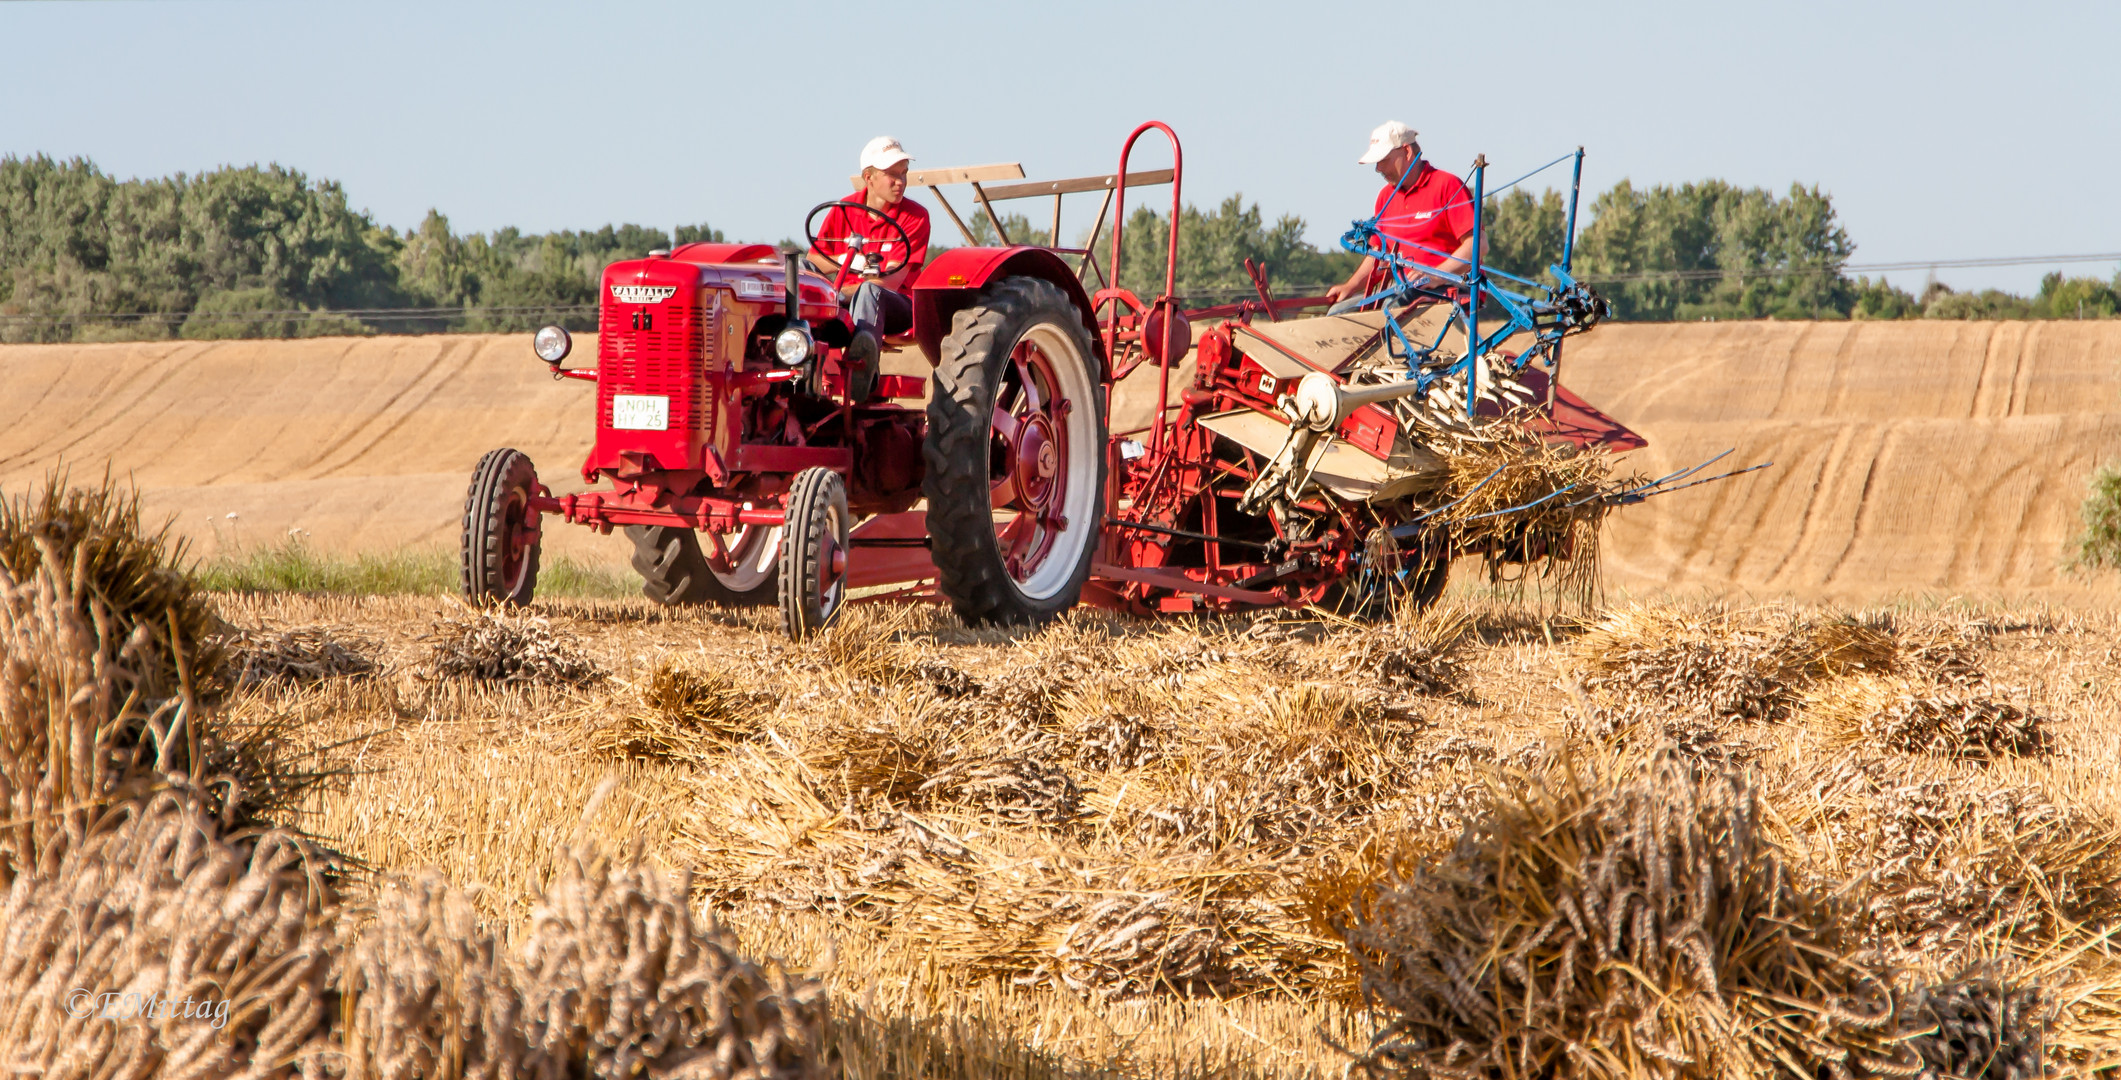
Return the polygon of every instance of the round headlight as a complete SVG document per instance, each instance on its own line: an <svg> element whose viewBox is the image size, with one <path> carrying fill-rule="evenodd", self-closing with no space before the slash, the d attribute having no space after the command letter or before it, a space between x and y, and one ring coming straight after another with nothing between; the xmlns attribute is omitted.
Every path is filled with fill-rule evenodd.
<svg viewBox="0 0 2121 1080"><path fill-rule="evenodd" d="M571 336L563 327L549 325L540 329L535 333L533 342L534 350L540 359L549 364L558 364L566 358L571 351Z"/></svg>
<svg viewBox="0 0 2121 1080"><path fill-rule="evenodd" d="M810 357L812 348L812 340L807 330L799 326L791 326L781 331L774 340L774 346L777 358L783 365L792 366L800 364Z"/></svg>

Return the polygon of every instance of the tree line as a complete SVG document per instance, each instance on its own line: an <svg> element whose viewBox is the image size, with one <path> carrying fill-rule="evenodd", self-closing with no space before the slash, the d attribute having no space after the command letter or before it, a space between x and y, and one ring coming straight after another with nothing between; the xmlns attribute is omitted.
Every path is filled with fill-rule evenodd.
<svg viewBox="0 0 2121 1080"><path fill-rule="evenodd" d="M682 243L725 238L705 224L666 230L629 224L585 231L456 233L439 211L402 233L352 208L341 185L276 165L235 167L164 178L117 181L86 160L41 156L0 158L0 341L86 341L528 329L547 322L592 329L600 273L607 263ZM1639 188L1624 180L1586 206L1573 269L1613 300L1619 317L1638 320L1908 318L2106 318L2121 310L2121 281L2050 274L2035 296L1957 292L1934 282L1919 295L1844 272L1854 247L1825 192L1794 184L1785 195L1713 181ZM1292 214L1270 219L1235 194L1211 209L1182 208L1177 290L1192 302L1217 302L1251 294L1245 259L1263 268L1279 295L1315 292L1351 273L1356 256L1305 242L1306 222ZM1561 195L1518 190L1488 201L1489 265L1536 280L1560 259L1566 217ZM1120 283L1147 298L1161 292L1168 217L1140 206L1127 216ZM1022 215L1009 215L1002 225L1014 242L1051 242ZM977 242L993 242L993 226L979 215L969 220ZM1108 232L1095 257L1107 259Z"/></svg>
<svg viewBox="0 0 2121 1080"><path fill-rule="evenodd" d="M2048 274L2031 298L1992 289L1962 294L1932 279L1919 296L1867 276L1850 277L1844 269L1855 249L1825 193L1794 183L1784 197L1719 181L1637 188L1625 179L1592 201L1574 253L1572 271L1612 300L1619 318L1649 321L1773 318L1790 319L2028 319L2111 318L2121 309L2121 272L2111 279ZM1559 263L1566 229L1564 198L1551 190L1537 197L1520 189L1488 202L1492 260L1506 269L1540 270Z"/></svg>
<svg viewBox="0 0 2121 1080"><path fill-rule="evenodd" d="M635 225L529 235L509 227L490 234L458 235L439 212L401 233L352 208L340 185L276 165L223 168L195 175L120 182L84 159L0 158L0 341L75 341L298 336L455 330L521 330L557 320L578 329L593 329L598 278L605 264L685 241L722 239L704 224L667 231Z"/></svg>

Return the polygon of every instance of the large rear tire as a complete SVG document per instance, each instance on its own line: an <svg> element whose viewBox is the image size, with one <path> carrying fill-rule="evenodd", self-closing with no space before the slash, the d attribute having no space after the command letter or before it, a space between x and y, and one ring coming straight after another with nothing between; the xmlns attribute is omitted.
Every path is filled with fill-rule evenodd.
<svg viewBox="0 0 2121 1080"><path fill-rule="evenodd" d="M787 495L785 527L779 553L778 592L784 630L798 641L831 626L847 598L847 556L852 522L844 481L834 470L814 466L797 474Z"/></svg>
<svg viewBox="0 0 2121 1080"><path fill-rule="evenodd" d="M635 526L625 527L635 549L631 565L643 577L643 594L658 603L669 606L715 603L726 606L761 606L775 602L781 529L752 526L738 531L727 542L736 565L728 574L714 570L693 530L674 526Z"/></svg>
<svg viewBox="0 0 2121 1080"><path fill-rule="evenodd" d="M1097 362L1080 312L1057 285L1032 278L1009 278L989 287L975 305L956 314L935 372L925 442L927 519L939 590L967 624L1039 624L1076 605L1096 554L1102 519L1106 423Z"/></svg>
<svg viewBox="0 0 2121 1080"><path fill-rule="evenodd" d="M528 604L534 595L541 545L536 511L529 506L539 487L533 463L521 452L504 447L487 453L476 467L466 498L460 546L460 580L464 596L476 603Z"/></svg>

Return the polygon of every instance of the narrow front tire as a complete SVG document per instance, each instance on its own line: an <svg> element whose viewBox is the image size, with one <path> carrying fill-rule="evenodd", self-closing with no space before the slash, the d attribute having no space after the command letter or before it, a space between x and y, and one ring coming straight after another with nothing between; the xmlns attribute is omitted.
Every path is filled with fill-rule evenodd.
<svg viewBox="0 0 2121 1080"><path fill-rule="evenodd" d="M475 603L529 604L533 596L539 568L541 541L537 511L530 505L540 489L533 463L518 450L504 448L488 452L477 465L467 494L462 526L460 580L464 596Z"/></svg>
<svg viewBox="0 0 2121 1080"><path fill-rule="evenodd" d="M847 599L847 557L852 523L844 480L830 468L812 467L797 474L788 494L778 570L779 603L784 631L799 641L830 627Z"/></svg>

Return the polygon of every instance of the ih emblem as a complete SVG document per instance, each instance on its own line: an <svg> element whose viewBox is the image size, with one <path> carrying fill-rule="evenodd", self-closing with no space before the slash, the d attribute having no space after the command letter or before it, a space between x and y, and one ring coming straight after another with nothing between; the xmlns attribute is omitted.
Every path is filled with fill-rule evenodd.
<svg viewBox="0 0 2121 1080"><path fill-rule="evenodd" d="M664 286L613 285L610 290L615 299L621 303L638 304L650 304L661 303L675 294L676 286Z"/></svg>

